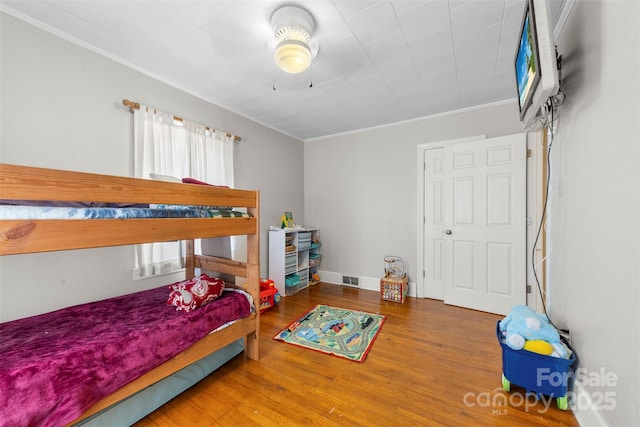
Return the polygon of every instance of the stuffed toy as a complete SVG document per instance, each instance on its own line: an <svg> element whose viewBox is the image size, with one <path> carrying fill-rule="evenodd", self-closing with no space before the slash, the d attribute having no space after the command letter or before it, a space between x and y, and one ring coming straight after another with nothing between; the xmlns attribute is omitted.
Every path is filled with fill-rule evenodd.
<svg viewBox="0 0 640 427"><path fill-rule="evenodd" d="M552 345L546 341L542 340L529 340L525 342L523 349L525 350L540 354L547 355L552 355L554 350Z"/></svg>
<svg viewBox="0 0 640 427"><path fill-rule="evenodd" d="M519 350L525 348L526 341L541 340L548 342L553 348L559 357L566 357L566 349L561 343L559 333L550 323L546 316L537 313L528 307L523 305L513 307L511 311L504 319L500 321L500 330L506 333L505 340L506 344L511 348L515 350Z"/></svg>

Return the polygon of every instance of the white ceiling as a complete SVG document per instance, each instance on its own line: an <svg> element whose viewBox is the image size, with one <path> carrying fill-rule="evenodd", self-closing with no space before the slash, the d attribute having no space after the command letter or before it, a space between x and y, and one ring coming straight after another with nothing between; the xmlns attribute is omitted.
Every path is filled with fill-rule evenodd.
<svg viewBox="0 0 640 427"><path fill-rule="evenodd" d="M310 71L294 76L274 68L271 49L273 37L269 16L280 6L294 4L268 0L150 1L84 0L19 1L0 0L1 10L45 28L227 109L299 139L304 140L388 124L516 98L512 64L525 0L317 0L296 2L314 16L316 27L313 37L320 47ZM557 23L566 0L554 0L551 5L552 22Z"/></svg>

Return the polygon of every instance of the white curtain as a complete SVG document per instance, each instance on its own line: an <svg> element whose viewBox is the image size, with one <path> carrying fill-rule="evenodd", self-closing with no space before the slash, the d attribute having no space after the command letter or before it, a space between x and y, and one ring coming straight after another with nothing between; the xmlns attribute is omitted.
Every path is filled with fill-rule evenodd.
<svg viewBox="0 0 640 427"><path fill-rule="evenodd" d="M175 122L172 115L154 110L141 105L139 110L134 110L134 177L150 179L150 173L180 180L185 177L189 177L212 184L233 187L233 169L234 137L223 132L207 130L205 126L185 120L181 122ZM134 270L137 277L146 277L173 272L184 267L184 245L180 242L168 242L137 245ZM199 251L199 241L195 248Z"/></svg>

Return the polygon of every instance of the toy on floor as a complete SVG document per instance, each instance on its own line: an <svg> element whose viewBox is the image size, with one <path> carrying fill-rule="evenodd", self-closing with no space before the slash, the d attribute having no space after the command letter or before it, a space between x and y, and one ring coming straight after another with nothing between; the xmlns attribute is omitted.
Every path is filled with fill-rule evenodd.
<svg viewBox="0 0 640 427"><path fill-rule="evenodd" d="M513 307L511 311L504 319L500 321L500 330L506 332L505 341L508 346L515 350L523 349L528 341L539 340L545 341L552 346L554 352L560 357L565 357L567 354L567 350L561 343L559 333L550 323L546 316L542 315L523 305ZM534 348L536 352L548 351L548 346L545 350L537 343L529 344L529 348Z"/></svg>
<svg viewBox="0 0 640 427"><path fill-rule="evenodd" d="M281 296L272 279L261 279L260 284L260 314L272 308L280 303Z"/></svg>
<svg viewBox="0 0 640 427"><path fill-rule="evenodd" d="M384 256L385 268L385 277L392 277L401 278L406 276L406 269L405 263L401 257L395 256Z"/></svg>

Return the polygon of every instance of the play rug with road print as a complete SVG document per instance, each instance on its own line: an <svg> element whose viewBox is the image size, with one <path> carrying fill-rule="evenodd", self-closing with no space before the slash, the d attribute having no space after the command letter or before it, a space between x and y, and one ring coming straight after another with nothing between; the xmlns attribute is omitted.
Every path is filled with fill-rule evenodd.
<svg viewBox="0 0 640 427"><path fill-rule="evenodd" d="M354 361L363 362L372 346L385 320L385 316L366 312L351 310L324 305L318 305L294 321L272 338L276 340Z"/></svg>

